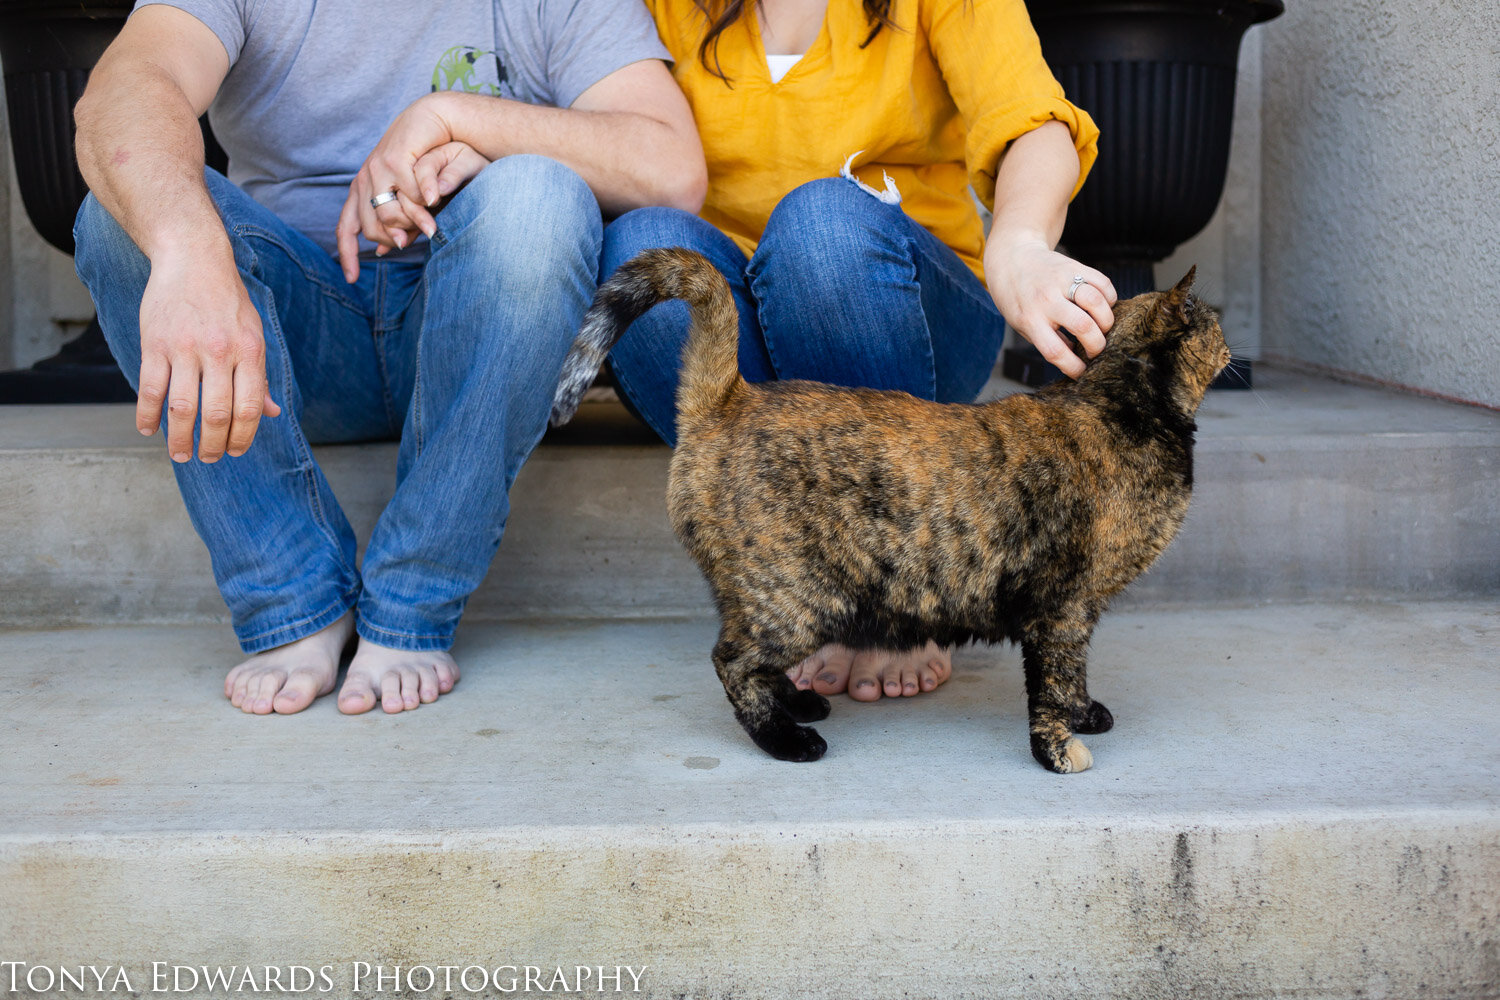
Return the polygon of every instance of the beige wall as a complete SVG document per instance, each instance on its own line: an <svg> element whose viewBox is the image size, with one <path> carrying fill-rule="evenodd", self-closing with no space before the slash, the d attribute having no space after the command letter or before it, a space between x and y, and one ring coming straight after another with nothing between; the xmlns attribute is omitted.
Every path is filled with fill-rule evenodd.
<svg viewBox="0 0 1500 1000"><path fill-rule="evenodd" d="M1263 127L1262 315L1266 353L1500 407L1500 42L1500 4L1481 0L1290 0L1285 16L1265 26Z"/></svg>

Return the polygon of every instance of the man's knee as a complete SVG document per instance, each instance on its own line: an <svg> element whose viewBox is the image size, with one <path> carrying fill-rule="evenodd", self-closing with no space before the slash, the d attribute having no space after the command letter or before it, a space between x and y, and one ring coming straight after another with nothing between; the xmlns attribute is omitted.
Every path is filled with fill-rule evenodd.
<svg viewBox="0 0 1500 1000"><path fill-rule="evenodd" d="M591 245L596 253L602 234L602 219L597 200L585 181L573 169L548 157L526 154L505 157L494 162L473 178L438 217L441 238L447 242L462 240L478 243L489 242L506 248L516 243L529 243L539 248L552 243L559 250Z"/></svg>

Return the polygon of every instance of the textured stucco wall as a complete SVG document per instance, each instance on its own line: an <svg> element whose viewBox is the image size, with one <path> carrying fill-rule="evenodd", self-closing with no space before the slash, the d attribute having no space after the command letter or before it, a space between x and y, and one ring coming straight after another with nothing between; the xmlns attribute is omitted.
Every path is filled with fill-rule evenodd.
<svg viewBox="0 0 1500 1000"><path fill-rule="evenodd" d="M1171 287L1192 266L1198 267L1195 288L1200 296L1220 309L1226 338L1237 357L1260 358L1262 351L1260 296L1261 181L1262 27L1249 30L1241 44L1229 162L1223 197L1206 228L1154 268L1158 288Z"/></svg>
<svg viewBox="0 0 1500 1000"><path fill-rule="evenodd" d="M1500 4L1482 0L1288 0L1286 15L1265 26L1263 117L1262 323L1264 352L1500 407L1500 66Z"/></svg>

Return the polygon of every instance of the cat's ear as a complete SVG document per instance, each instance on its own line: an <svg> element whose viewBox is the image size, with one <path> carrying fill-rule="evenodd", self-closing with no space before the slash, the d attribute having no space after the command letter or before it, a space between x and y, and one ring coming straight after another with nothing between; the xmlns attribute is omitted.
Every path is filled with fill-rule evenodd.
<svg viewBox="0 0 1500 1000"><path fill-rule="evenodd" d="M1163 297L1160 306L1164 314L1171 320L1179 325L1186 326L1191 324L1194 301L1190 294L1196 275L1196 265L1192 265L1186 275Z"/></svg>

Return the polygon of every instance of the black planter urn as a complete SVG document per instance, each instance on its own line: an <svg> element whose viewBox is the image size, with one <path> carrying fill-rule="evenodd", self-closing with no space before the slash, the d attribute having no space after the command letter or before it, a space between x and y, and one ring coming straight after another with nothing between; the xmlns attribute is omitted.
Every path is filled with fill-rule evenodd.
<svg viewBox="0 0 1500 1000"><path fill-rule="evenodd" d="M1100 128L1099 155L1088 179L1070 208L1061 242L1069 254L1109 275L1121 299L1156 288L1152 267L1205 227L1222 197L1228 162L1240 41L1248 28L1283 13L1284 0L1031 0L1027 5L1047 62L1072 102L1089 112ZM1006 375L1036 386L1061 375L1029 345L1005 351L1004 368Z"/></svg>
<svg viewBox="0 0 1500 1000"><path fill-rule="evenodd" d="M87 85L89 72L125 22L134 4L129 0L0 0L0 54L15 171L23 206L36 231L51 245L70 255L74 249L72 226L87 189L76 165L72 109ZM136 396L116 366L95 319L83 333L63 346L59 353L24 371L0 372L0 403L132 402ZM204 125L208 161L222 171L225 158Z"/></svg>

